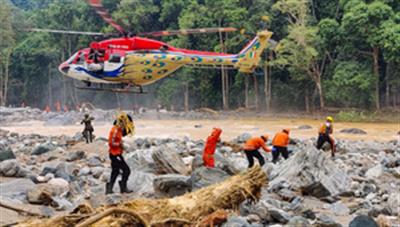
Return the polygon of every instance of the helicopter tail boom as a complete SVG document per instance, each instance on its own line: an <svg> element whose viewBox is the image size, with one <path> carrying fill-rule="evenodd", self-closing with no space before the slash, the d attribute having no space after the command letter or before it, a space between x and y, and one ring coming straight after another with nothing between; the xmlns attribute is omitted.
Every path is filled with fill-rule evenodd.
<svg viewBox="0 0 400 227"><path fill-rule="evenodd" d="M266 30L263 31L259 32L258 32L256 37L238 54L238 60L235 65L235 67L239 69L239 71L245 73L252 73L259 63L261 59L261 55L265 48L267 47L268 41L271 37L273 33Z"/></svg>

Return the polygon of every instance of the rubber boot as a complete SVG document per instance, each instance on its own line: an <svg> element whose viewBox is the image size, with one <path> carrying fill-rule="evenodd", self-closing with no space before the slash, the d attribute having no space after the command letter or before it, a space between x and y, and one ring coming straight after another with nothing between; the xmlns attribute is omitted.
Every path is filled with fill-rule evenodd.
<svg viewBox="0 0 400 227"><path fill-rule="evenodd" d="M134 191L127 189L127 182L125 182L119 181L120 189L121 193L131 193Z"/></svg>
<svg viewBox="0 0 400 227"><path fill-rule="evenodd" d="M112 189L113 189L113 184L112 184L108 182L106 184L106 189L105 194L108 195L106 194L110 194L114 193Z"/></svg>

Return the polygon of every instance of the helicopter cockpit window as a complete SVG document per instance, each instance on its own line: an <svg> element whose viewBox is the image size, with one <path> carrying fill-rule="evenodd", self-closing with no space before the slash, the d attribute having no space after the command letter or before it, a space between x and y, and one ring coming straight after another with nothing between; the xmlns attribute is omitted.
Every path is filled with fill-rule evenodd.
<svg viewBox="0 0 400 227"><path fill-rule="evenodd" d="M68 64L72 64L77 56L78 56L78 53L76 53L72 55L67 61Z"/></svg>
<svg viewBox="0 0 400 227"><path fill-rule="evenodd" d="M120 63L121 61L121 56L118 54L112 54L110 57L109 62L112 63Z"/></svg>
<svg viewBox="0 0 400 227"><path fill-rule="evenodd" d="M82 51L82 54L81 52L77 60L77 64L82 65L84 64L85 59L85 55Z"/></svg>

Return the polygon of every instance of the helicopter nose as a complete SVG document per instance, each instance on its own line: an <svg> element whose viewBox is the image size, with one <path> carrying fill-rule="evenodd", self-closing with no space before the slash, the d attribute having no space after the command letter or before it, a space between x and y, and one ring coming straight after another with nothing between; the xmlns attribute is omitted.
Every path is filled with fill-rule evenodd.
<svg viewBox="0 0 400 227"><path fill-rule="evenodd" d="M62 63L59 67L59 71L64 74L67 74L70 67L68 64L63 63L63 65Z"/></svg>

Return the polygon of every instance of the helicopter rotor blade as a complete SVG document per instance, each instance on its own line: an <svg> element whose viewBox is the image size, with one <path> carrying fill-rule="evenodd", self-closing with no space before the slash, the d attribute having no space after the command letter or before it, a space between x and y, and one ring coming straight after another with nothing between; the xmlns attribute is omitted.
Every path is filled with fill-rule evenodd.
<svg viewBox="0 0 400 227"><path fill-rule="evenodd" d="M138 35L142 36L146 36L157 37L164 36L183 35L196 34L209 33L228 32L232 32L237 31L237 29L232 27L218 27L214 28L210 28L190 29L173 30L150 32L146 32L138 33Z"/></svg>
<svg viewBox="0 0 400 227"><path fill-rule="evenodd" d="M76 31L60 30L50 29L46 29L32 28L28 28L30 29L25 29L26 31L35 32L44 32L51 33L68 34L84 35L95 36L104 36L107 34L99 32L94 32Z"/></svg>
<svg viewBox="0 0 400 227"><path fill-rule="evenodd" d="M117 30L122 34L127 34L127 33L123 28L123 27L118 24L113 20L111 16L108 12L104 7L102 3L102 0L87 0L88 3L96 12L98 14L102 17L102 19L113 27Z"/></svg>

